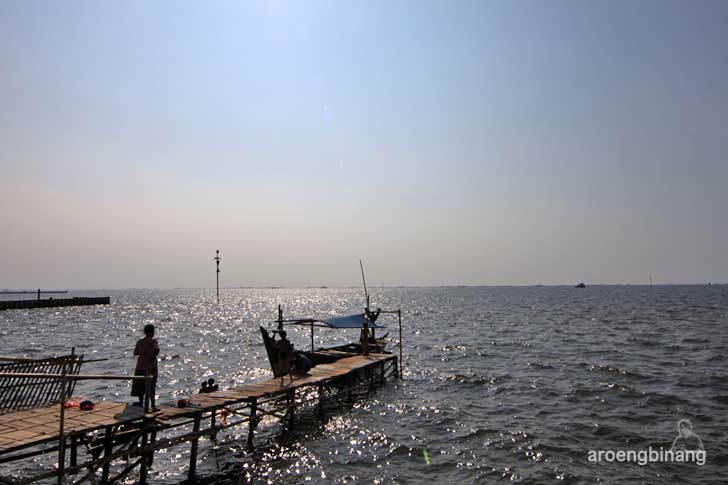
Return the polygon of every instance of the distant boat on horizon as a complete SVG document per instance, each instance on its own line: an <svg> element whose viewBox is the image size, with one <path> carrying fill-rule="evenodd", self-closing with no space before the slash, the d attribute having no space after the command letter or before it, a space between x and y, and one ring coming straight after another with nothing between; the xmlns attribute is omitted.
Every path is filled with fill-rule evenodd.
<svg viewBox="0 0 728 485"><path fill-rule="evenodd" d="M584 282L582 282L578 284L574 287L577 288L586 288L586 286Z"/></svg>

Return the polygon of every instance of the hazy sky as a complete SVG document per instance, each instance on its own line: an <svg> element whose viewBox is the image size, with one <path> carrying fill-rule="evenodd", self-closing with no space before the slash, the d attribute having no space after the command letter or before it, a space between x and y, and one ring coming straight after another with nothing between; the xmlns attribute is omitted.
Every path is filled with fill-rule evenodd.
<svg viewBox="0 0 728 485"><path fill-rule="evenodd" d="M728 1L421 1L83 2L4 0L0 6L0 288L214 287L214 250L221 248L224 285L345 285L359 282L358 258L364 259L371 284L512 284L602 282L704 282L728 279Z"/></svg>

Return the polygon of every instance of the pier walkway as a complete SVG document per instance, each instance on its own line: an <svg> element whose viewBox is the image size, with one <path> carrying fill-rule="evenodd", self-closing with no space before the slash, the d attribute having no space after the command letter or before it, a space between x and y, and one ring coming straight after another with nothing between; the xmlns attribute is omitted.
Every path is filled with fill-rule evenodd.
<svg viewBox="0 0 728 485"><path fill-rule="evenodd" d="M252 448L255 428L263 415L293 421L294 408L316 401L320 413L324 399L343 395L351 400L353 391L363 388L370 390L390 376L400 374L394 354L373 353L342 358L334 362L314 366L307 376L295 378L292 382L285 376L282 385L279 377L205 394L195 394L186 398L187 406L178 407L176 402L159 402L159 412L145 414L142 408L125 403L103 401L96 403L93 410L85 411L76 408L64 409L63 423L59 404L0 415L0 464L58 451L59 461L56 471L49 471L33 477L14 479L0 476L0 483L29 483L46 478L58 477L60 482L63 475L84 472L86 476L73 482L79 483L96 476L96 470L102 468L101 483L111 483L121 480L138 466L140 483L146 483L147 467L151 464L156 450L190 442L191 450L188 478L195 479L198 441L203 436L215 437L220 430L243 424L248 424L248 446ZM122 458L138 458L115 476L109 475L112 461ZM78 447L86 449L87 461L78 464ZM173 428L179 431L168 436L159 435ZM68 464L65 449L70 449Z"/></svg>

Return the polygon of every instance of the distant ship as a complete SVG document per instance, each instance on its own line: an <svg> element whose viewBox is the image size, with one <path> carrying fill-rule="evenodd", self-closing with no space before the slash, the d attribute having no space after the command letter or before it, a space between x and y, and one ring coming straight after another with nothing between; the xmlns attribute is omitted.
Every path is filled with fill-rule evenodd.
<svg viewBox="0 0 728 485"><path fill-rule="evenodd" d="M577 288L586 288L586 284L585 286L584 282L582 282L578 284L574 287Z"/></svg>

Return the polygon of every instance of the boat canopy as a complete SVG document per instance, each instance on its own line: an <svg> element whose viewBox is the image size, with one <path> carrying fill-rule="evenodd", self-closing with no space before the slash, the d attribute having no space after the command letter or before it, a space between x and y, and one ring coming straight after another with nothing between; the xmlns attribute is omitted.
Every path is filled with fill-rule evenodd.
<svg viewBox="0 0 728 485"><path fill-rule="evenodd" d="M323 318L313 318L286 320L283 320L282 323L287 324L299 325L314 324L319 324L315 326L341 329L354 328L363 328L365 321L368 325L368 328L372 329L381 328L385 328L368 319L364 313L346 316L339 316Z"/></svg>
<svg viewBox="0 0 728 485"><path fill-rule="evenodd" d="M364 323L366 322L369 328L385 328L366 318L365 314L354 314L356 315L334 317L318 320L321 322L333 328L362 328Z"/></svg>

